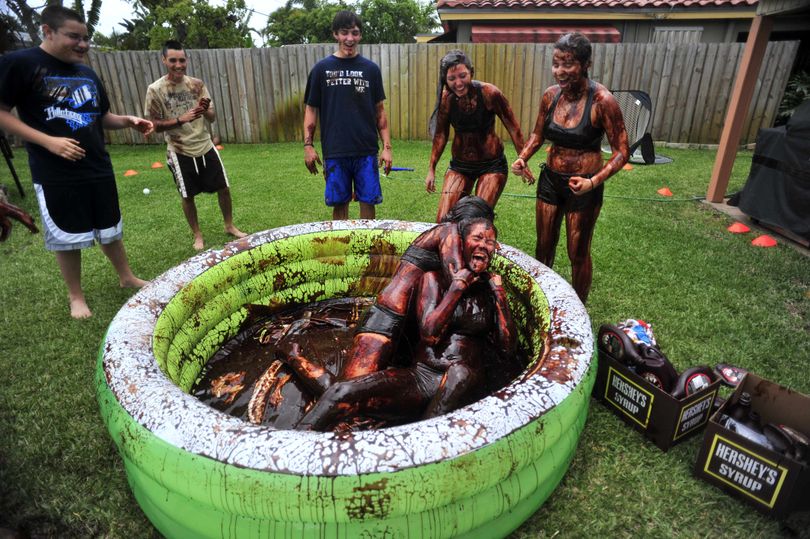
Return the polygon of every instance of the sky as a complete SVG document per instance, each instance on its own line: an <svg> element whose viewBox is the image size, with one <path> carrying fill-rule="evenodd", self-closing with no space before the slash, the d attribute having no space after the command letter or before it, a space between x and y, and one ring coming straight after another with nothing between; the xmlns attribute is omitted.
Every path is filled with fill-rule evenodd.
<svg viewBox="0 0 810 539"><path fill-rule="evenodd" d="M119 33L124 29L117 24L124 19L133 19L132 5L123 0L103 0L98 28L104 35L109 35L114 30ZM287 0L246 0L247 7L255 10L250 19L250 26L258 30L263 29L266 24L268 15L285 4ZM213 5L222 5L226 2L219 0L209 0ZM253 34L254 42L257 46L261 44Z"/></svg>

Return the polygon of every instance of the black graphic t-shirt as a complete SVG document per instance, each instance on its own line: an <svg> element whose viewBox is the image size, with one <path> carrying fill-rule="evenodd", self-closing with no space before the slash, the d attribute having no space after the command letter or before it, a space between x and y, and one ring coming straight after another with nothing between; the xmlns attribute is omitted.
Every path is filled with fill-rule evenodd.
<svg viewBox="0 0 810 539"><path fill-rule="evenodd" d="M20 119L30 127L53 136L68 137L77 140L86 153L84 158L77 161L69 161L51 153L43 147L32 143L26 143L33 182L43 184L66 183L85 183L110 180L114 177L110 158L105 148L101 117L109 111L109 102L101 81L93 70L85 65L65 63L37 47L13 52L0 57L0 103L11 108L16 107Z"/></svg>
<svg viewBox="0 0 810 539"><path fill-rule="evenodd" d="M359 157L378 154L378 135L376 123L376 105L385 99L380 69L374 62L359 55L352 58L340 58L332 55L317 63L310 72L305 93L304 102L308 105L319 109L322 153L324 158Z"/></svg>

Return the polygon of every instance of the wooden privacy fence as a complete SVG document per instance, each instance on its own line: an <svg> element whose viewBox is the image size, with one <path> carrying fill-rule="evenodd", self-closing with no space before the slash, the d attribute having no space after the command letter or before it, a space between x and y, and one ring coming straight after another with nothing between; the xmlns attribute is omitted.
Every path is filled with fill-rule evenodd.
<svg viewBox="0 0 810 539"><path fill-rule="evenodd" d="M623 43L619 44L594 44L590 77L611 89L642 90L651 95L654 111L652 134L655 141L701 144L713 144L719 141L732 86L745 44L708 43L692 44ZM205 80L219 116L211 130L226 142L244 143L294 141L302 139L303 97L308 72L317 61L335 51L332 44L250 49L189 50L189 74ZM450 48L462 48L472 57L476 78L495 84L507 95L526 135L533 128L543 90L553 83L551 75L552 44L388 44L363 46L361 53L380 64L387 98L386 107L393 138L428 139L427 124L435 102L439 60ZM105 83L114 113L142 114L146 87L165 73L158 51L129 51L108 53L92 52L89 62ZM753 142L758 128L772 126L798 47L798 41L769 42L741 142ZM109 141L116 143L144 143L142 136L130 130L109 132ZM162 143L162 136L153 135L148 142ZM498 123L501 137L507 135Z"/></svg>

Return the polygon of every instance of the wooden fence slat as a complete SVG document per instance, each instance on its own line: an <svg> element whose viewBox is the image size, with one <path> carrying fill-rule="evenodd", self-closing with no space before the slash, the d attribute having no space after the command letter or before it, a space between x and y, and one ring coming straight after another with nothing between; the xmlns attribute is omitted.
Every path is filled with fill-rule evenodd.
<svg viewBox="0 0 810 539"><path fill-rule="evenodd" d="M702 65L700 85L697 93L696 106L694 114L695 118L689 140L692 141L703 140L708 131L707 125L711 116L712 109L712 105L709 99L709 94L711 90L711 84L717 64L716 60L718 49L718 44L714 43L710 43L706 45L706 54Z"/></svg>

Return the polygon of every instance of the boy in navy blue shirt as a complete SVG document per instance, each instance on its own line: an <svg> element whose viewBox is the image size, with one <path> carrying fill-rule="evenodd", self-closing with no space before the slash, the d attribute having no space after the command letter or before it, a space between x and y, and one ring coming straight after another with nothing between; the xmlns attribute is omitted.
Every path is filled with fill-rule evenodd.
<svg viewBox="0 0 810 539"><path fill-rule="evenodd" d="M81 250L98 242L117 273L121 287L139 287L147 283L135 276L130 268L122 240L122 224L113 169L105 146L103 129L133 128L147 135L154 130L152 122L133 116L123 116L111 113L107 96L101 81L93 70L83 64L90 45L87 28L81 15L64 7L52 5L42 11L43 41L39 47L12 52L0 57L0 128L25 140L29 156L29 164L40 209L46 249L53 251L68 290L70 313L73 318L91 317L81 285ZM9 112L16 107L19 119Z"/></svg>
<svg viewBox="0 0 810 539"><path fill-rule="evenodd" d="M337 52L315 64L309 75L305 94L304 137L305 165L312 174L318 174L317 166L321 161L313 145L315 130L319 118L321 125L321 146L324 157L325 205L333 207L333 220L347 219L349 204L354 195L360 204L360 218L375 219L375 206L382 202L378 163L383 166L386 174L390 171L392 160L390 133L383 102L385 97L380 70L375 63L359 55L358 47L362 36L362 23L357 15L349 11L339 11L332 21L333 35L337 42ZM383 142L383 149L378 162L378 133Z"/></svg>

